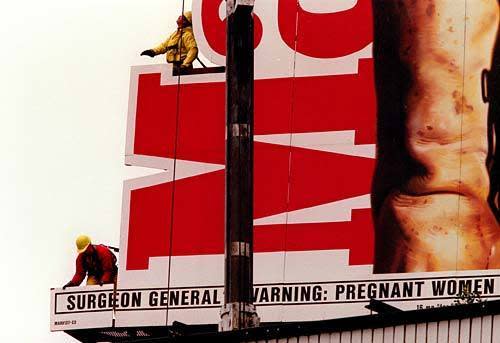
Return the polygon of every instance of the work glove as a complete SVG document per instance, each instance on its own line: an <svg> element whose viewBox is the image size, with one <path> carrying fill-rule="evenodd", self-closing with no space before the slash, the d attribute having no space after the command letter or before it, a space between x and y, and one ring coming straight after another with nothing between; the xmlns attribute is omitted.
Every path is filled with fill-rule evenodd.
<svg viewBox="0 0 500 343"><path fill-rule="evenodd" d="M151 49L150 49L143 51L140 55L142 56L147 55L145 56L153 57L155 56L155 52Z"/></svg>

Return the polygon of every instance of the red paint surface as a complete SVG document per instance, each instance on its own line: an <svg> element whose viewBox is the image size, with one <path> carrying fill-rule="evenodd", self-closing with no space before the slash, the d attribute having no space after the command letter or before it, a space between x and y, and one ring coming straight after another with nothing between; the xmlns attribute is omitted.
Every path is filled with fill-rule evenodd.
<svg viewBox="0 0 500 343"><path fill-rule="evenodd" d="M169 256L171 246L173 256L216 254L224 254L224 186L224 171L218 171L200 176L177 181L175 193L174 222L171 221L172 197L171 183L149 187L132 192L127 263L127 270L143 270L148 269L150 257ZM372 262L373 250L373 234L370 210L353 210L351 222L265 225L255 227L255 252L297 251L341 249L350 249L350 264L367 264ZM170 227L174 230L170 236Z"/></svg>
<svg viewBox="0 0 500 343"><path fill-rule="evenodd" d="M293 51L297 45L297 52L307 56L318 58L332 58L346 56L358 51L367 46L372 40L373 35L372 22L371 0L358 0L356 5L352 9L334 13L313 13L305 11L297 0L279 0L278 19L279 29L283 40ZM298 26L296 31L297 22Z"/></svg>
<svg viewBox="0 0 500 343"><path fill-rule="evenodd" d="M255 82L255 135L272 134L351 130L356 130L356 144L369 144L375 142L375 116L376 104L373 81L373 69L371 60L361 60L359 74L316 77L308 77L259 80ZM186 160L224 164L224 132L225 126L224 111L225 91L222 81L206 84L193 84L183 85L180 90L180 96L177 157ZM134 154L161 157L173 157L176 126L177 85L160 86L160 74L148 74L139 76ZM295 87L295 95L292 103L292 87Z"/></svg>
<svg viewBox="0 0 500 343"><path fill-rule="evenodd" d="M354 210L352 214L352 220L348 222L277 225L271 225L257 226L254 231L255 247L255 252L294 251L323 250L340 249L350 249L349 260L350 265L369 264L373 262L373 242L374 236L370 210Z"/></svg>
<svg viewBox="0 0 500 343"><path fill-rule="evenodd" d="M131 198L127 264L127 270L133 270L148 269L150 257L169 256L171 246L173 255L184 255L217 254L223 252L224 229L224 171L219 171L176 181L174 195L172 191L172 183L162 184L132 191ZM174 213L173 222L171 214L173 208ZM175 204L172 208L172 198Z"/></svg>
<svg viewBox="0 0 500 343"><path fill-rule="evenodd" d="M173 227L172 255L194 255L223 253L224 221L224 170L175 181L175 195L172 194L172 183L168 183L132 191L131 198L127 269L147 269L150 256L170 256L170 231ZM369 193L374 160L297 148L260 143L256 143L255 156L255 219L287 211L288 173L288 158L291 151L291 181L289 211L315 206ZM365 245L374 243L372 237L363 232L372 228L371 224L365 218L361 221L338 223L289 225L289 230L295 230L296 234L287 235L290 242L286 244L287 251L326 249L359 249L359 244L352 238L362 233L362 249L352 256L353 263L370 262L362 252L367 251ZM270 228L261 242L256 237L256 244L262 244L262 251L281 251L286 243L278 241L285 224ZM319 234L310 235L306 233L309 227L315 230L326 230L332 225L345 231L340 234L334 230L331 239ZM171 215L173 197L175 205L173 223ZM334 236L345 237L337 240ZM301 232L306 235L301 239Z"/></svg>

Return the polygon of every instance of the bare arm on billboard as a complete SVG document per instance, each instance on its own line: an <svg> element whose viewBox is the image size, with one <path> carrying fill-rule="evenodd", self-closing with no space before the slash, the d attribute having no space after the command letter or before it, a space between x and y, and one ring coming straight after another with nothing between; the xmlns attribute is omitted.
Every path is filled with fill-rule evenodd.
<svg viewBox="0 0 500 343"><path fill-rule="evenodd" d="M498 239L500 228L488 204L489 182L486 160L488 150L487 127L488 106L481 97L481 74L484 69L489 69L499 22L499 6L497 0L468 1L464 0L373 0L375 23L374 55L376 68L376 81L378 105L378 142L377 165L373 189L373 207L376 230L375 272L407 272L499 268L500 264Z"/></svg>

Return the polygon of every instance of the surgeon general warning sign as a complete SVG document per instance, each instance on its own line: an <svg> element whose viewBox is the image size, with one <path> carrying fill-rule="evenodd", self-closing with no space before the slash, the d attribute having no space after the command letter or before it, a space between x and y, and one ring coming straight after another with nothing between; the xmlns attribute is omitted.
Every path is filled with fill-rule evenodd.
<svg viewBox="0 0 500 343"><path fill-rule="evenodd" d="M260 306L326 303L341 303L365 301L373 298L388 301L415 300L428 300L426 296L438 300L456 299L458 293L465 290L479 294L478 299L486 300L495 296L495 285L498 276L487 278L467 278L453 279L378 281L343 282L312 284L288 285L257 285L254 290L254 302ZM57 302L56 314L60 314L86 311L148 309L161 309L167 307L174 309L203 307L210 308L218 308L222 303L223 287L176 289L105 291L86 292L67 294L62 293L56 294Z"/></svg>
<svg viewBox="0 0 500 343"><path fill-rule="evenodd" d="M315 308L322 309L338 305L359 310L372 299L384 300L399 308L409 310L430 307L452 306L456 304L457 296L462 291L478 294L477 301L486 301L500 298L500 275L474 276L469 274L455 277L411 278L400 279L394 278L367 280L350 280L310 283L270 284L259 284L254 286L254 300L258 309L264 313L279 313L285 309ZM207 322L216 322L223 300L223 286L208 287L141 289L132 289L116 290L93 287L90 291L87 287L77 291L53 291L54 312L52 316L54 330L80 327L95 317L113 313L119 318L119 313L151 313L150 311L162 312L168 309L179 315L184 311L189 312L195 310L204 310ZM290 320L303 318L300 316L290 316Z"/></svg>
<svg viewBox="0 0 500 343"><path fill-rule="evenodd" d="M304 321L363 315L369 313L364 307L373 297L405 310L453 304L460 293L473 292L482 301L500 298L500 258L499 191L498 120L497 81L500 74L492 58L498 59L498 2L478 1L473 6L448 6L451 0L421 1L374 0L341 1L319 0L262 0L255 3L254 270L254 296L261 322ZM124 181L118 281L115 291L112 287L87 287L52 291L52 330L104 326L164 326L176 321L191 324L218 324L224 284L225 74L172 76L172 67L166 64L133 67L131 71L125 164L156 169L158 174ZM225 0L193 0L193 28L200 52L215 65L225 65Z"/></svg>

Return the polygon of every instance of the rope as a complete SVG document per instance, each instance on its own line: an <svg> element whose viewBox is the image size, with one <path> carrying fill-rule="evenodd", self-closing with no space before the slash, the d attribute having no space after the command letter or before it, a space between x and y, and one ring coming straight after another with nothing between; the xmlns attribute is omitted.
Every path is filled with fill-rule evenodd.
<svg viewBox="0 0 500 343"><path fill-rule="evenodd" d="M179 125L180 109L180 97L181 73L179 72L177 76L176 110L175 127L175 136L173 158L174 161L173 166L173 177L172 181L171 204L170 228L169 245L169 257L168 266L167 285L167 289L170 290L171 276L172 257L174 220L175 200L176 181L177 161L177 153ZM166 326L168 326L169 313L170 301L170 296L167 301L166 312ZM181 27L179 50L182 51L182 43L183 45L182 36L184 31ZM181 15L183 15L185 7L185 0L182 1Z"/></svg>
<svg viewBox="0 0 500 343"><path fill-rule="evenodd" d="M289 135L288 158L288 165L287 192L285 212L285 222L284 245L284 251L283 268L282 275L283 285L284 285L286 277L287 244L288 232L288 225L290 205L291 191L291 183L292 161L292 150L293 128L293 115L295 110L294 101L295 97L296 85L296 59L297 55L298 33L299 28L298 15L299 4L297 0L296 6L297 12L296 11L295 33L294 45L293 66L292 83L291 94L291 103L289 125L289 129L290 135ZM285 313L282 311L282 315ZM283 306L283 302L281 305Z"/></svg>

